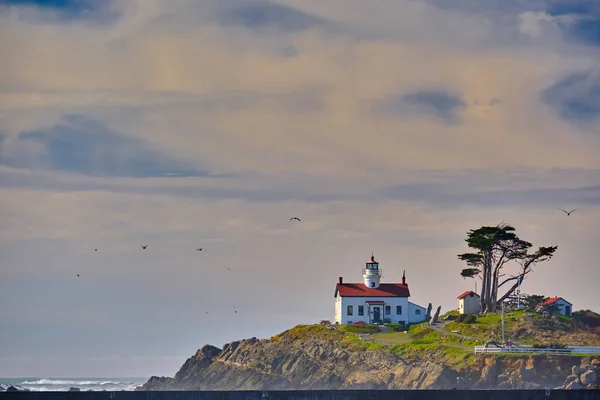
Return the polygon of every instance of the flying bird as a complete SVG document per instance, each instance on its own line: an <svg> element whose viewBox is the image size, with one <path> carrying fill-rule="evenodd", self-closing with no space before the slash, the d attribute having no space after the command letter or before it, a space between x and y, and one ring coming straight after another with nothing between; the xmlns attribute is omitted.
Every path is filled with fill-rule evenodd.
<svg viewBox="0 0 600 400"><path fill-rule="evenodd" d="M147 245L143 245L141 246L143 250L144 249L145 249L149 246Z"/></svg>
<svg viewBox="0 0 600 400"><path fill-rule="evenodd" d="M577 210L578 209L574 209L570 211L567 211L563 209L559 209L568 215L566 216L568 216L573 212Z"/></svg>
<svg viewBox="0 0 600 400"><path fill-rule="evenodd" d="M293 217L289 219L291 220L290 221L292 220L296 220L300 222L302 221L297 217Z"/></svg>
<svg viewBox="0 0 600 400"><path fill-rule="evenodd" d="M77 274L77 278L78 277L81 275Z"/></svg>
<svg viewBox="0 0 600 400"><path fill-rule="evenodd" d="M202 251L202 248L198 248L197 251Z"/></svg>
<svg viewBox="0 0 600 400"><path fill-rule="evenodd" d="M96 253L98 250L99 249L95 249Z"/></svg>

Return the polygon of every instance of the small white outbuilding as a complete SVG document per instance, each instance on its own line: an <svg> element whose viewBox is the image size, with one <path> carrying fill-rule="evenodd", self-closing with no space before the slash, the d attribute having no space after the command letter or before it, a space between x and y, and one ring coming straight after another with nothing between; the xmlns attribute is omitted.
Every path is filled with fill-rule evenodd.
<svg viewBox="0 0 600 400"><path fill-rule="evenodd" d="M459 301L459 314L475 314L479 313L480 309L480 296L473 291L466 291L457 297Z"/></svg>

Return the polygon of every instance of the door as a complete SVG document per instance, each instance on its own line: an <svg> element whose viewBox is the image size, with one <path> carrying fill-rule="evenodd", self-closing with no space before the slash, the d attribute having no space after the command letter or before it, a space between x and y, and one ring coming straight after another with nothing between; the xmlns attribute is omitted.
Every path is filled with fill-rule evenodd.
<svg viewBox="0 0 600 400"><path fill-rule="evenodd" d="M379 307L374 307L373 314L373 321L376 323L380 323L381 312L381 308Z"/></svg>
<svg viewBox="0 0 600 400"><path fill-rule="evenodd" d="M571 306L565 306L565 315L567 316L571 316Z"/></svg>

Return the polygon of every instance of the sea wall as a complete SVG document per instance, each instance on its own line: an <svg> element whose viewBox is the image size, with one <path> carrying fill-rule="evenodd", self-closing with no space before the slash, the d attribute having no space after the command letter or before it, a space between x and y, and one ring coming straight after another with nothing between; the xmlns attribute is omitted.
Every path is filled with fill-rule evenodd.
<svg viewBox="0 0 600 400"><path fill-rule="evenodd" d="M114 392L0 392L0 400L526 400L600 400L600 391L596 390L371 390L293 391L154 391L132 392L128 391Z"/></svg>

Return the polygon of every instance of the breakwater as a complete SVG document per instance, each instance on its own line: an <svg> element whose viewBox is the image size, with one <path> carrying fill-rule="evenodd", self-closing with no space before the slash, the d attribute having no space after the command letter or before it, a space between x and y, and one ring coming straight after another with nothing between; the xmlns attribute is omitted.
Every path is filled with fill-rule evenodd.
<svg viewBox="0 0 600 400"><path fill-rule="evenodd" d="M576 400L600 400L600 390L594 390L328 390L290 390L286 391L152 391L84 392L0 392L0 400Z"/></svg>

